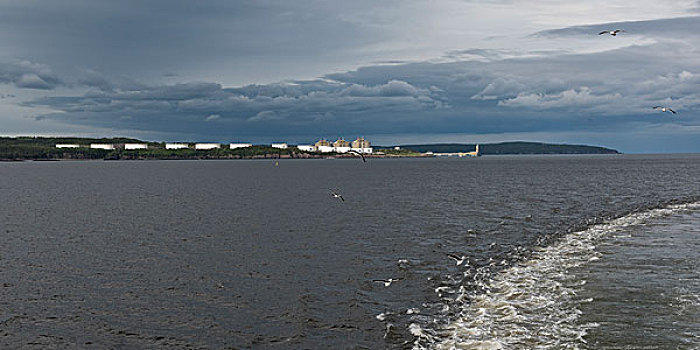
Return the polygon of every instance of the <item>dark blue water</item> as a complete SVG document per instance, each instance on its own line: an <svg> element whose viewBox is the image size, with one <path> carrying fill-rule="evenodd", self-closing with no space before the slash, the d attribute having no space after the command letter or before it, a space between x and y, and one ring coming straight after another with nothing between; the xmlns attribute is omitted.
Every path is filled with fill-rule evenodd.
<svg viewBox="0 0 700 350"><path fill-rule="evenodd" d="M36 162L0 163L0 231L4 240L0 248L0 342L2 348L41 349L311 349L450 348L453 344L468 348L548 348L658 345L658 349L684 347L699 336L693 328L697 275L687 274L683 289L668 285L669 298L687 310L659 309L655 318L644 312L617 312L629 318L613 322L659 336L616 338L625 331L601 321L600 295L610 296L617 307L635 309L639 299L605 289L620 285L645 291L659 276L631 280L615 260L631 251L602 249L620 220L633 220L663 207L679 216L685 231L683 246L697 243L698 223L694 203L700 200L700 157L695 155L663 155L655 156L554 156L482 157L477 159L323 160L256 161ZM543 302L539 319L506 302L489 311L490 296L499 294L521 297L523 303ZM649 234L669 216L652 216L636 226L639 249L648 248ZM479 312L491 333L463 321ZM649 260L663 266L665 248L646 252ZM681 272L660 267L657 272L670 281ZM467 256L470 263L457 266L447 253ZM529 281L551 287L525 293ZM399 278L387 288L373 279ZM331 190L341 192L346 202L330 197ZM577 297L561 298L560 290L571 290ZM644 306L667 300L649 297ZM541 261L558 261L549 268L540 267ZM681 242L673 234L669 244Z"/></svg>

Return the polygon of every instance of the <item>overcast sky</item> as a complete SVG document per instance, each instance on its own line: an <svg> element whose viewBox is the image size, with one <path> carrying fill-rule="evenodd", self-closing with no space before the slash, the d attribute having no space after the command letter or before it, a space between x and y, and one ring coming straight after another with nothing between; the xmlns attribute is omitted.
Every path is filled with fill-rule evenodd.
<svg viewBox="0 0 700 350"><path fill-rule="evenodd" d="M187 141L312 142L320 138L365 136L376 144L439 142L493 142L517 140L592 144L613 147L625 152L700 152L700 3L695 0L637 1L471 0L352 0L255 0L121 0L0 0L0 135L130 136L150 140ZM666 105L678 111L677 116L651 109L656 105ZM625 29L617 37L597 34L604 29Z"/></svg>

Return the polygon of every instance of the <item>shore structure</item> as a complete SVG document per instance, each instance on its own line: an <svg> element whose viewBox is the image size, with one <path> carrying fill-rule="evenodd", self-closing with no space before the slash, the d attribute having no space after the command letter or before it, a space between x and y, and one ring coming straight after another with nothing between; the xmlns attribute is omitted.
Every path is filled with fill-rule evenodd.
<svg viewBox="0 0 700 350"><path fill-rule="evenodd" d="M90 148L93 149L94 149L113 150L117 148L116 145L112 144L100 144L92 143L94 144L90 144Z"/></svg>
<svg viewBox="0 0 700 350"><path fill-rule="evenodd" d="M341 137L332 143L325 139L321 139L313 145L296 145L297 149L304 152L325 153L343 153L356 152L366 154L373 154L373 149L369 141L363 138L359 137L352 142L345 140ZM109 150L123 149L126 150L142 150L162 148L162 146L144 143L93 143L89 145L71 144L55 144L56 148L85 148ZM223 145L219 143L186 143L168 142L163 147L168 150L180 150L184 149L207 150L220 149ZM228 148L233 149L253 147L253 143L230 143ZM281 142L279 143L271 143L269 147L279 149L287 149L291 147L286 143Z"/></svg>
<svg viewBox="0 0 700 350"><path fill-rule="evenodd" d="M144 143L128 143L124 144L124 149L129 150L133 150L148 149L148 145Z"/></svg>
<svg viewBox="0 0 700 350"><path fill-rule="evenodd" d="M189 148L189 144L185 143L166 143L165 145L165 149L177 150L178 149L187 149Z"/></svg>
<svg viewBox="0 0 700 350"><path fill-rule="evenodd" d="M297 148L302 151L325 153L347 153L351 151L366 154L372 154L373 150L369 141L359 137L352 143L341 138L332 143L325 139L321 139L313 145L298 145Z"/></svg>
<svg viewBox="0 0 700 350"><path fill-rule="evenodd" d="M221 144L215 143L198 143L196 144L195 145L195 149L198 150L208 150L217 149L221 147Z"/></svg>
<svg viewBox="0 0 700 350"><path fill-rule="evenodd" d="M287 143L272 143L271 146L273 148L283 149L287 149L289 147Z"/></svg>
<svg viewBox="0 0 700 350"><path fill-rule="evenodd" d="M229 147L230 149L245 148L251 147L254 146L250 143L230 143Z"/></svg>
<svg viewBox="0 0 700 350"><path fill-rule="evenodd" d="M471 157L480 157L481 155L479 150L479 146L480 145L476 144L475 149L475 151L467 152L447 153L430 153L436 156L451 156L466 157L464 156Z"/></svg>

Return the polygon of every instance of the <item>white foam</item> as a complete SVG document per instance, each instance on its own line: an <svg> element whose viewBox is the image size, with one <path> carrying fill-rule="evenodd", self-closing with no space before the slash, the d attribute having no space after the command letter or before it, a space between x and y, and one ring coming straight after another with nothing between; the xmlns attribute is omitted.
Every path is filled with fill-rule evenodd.
<svg viewBox="0 0 700 350"><path fill-rule="evenodd" d="M536 250L529 259L501 271L490 279L481 283L484 293L460 296L454 300L461 312L460 316L443 325L440 329L428 330L412 323L410 331L416 337L414 349L575 349L585 346L584 335L598 324L579 324L580 305L593 300L579 298L576 293L587 282L570 273L571 270L600 258L595 246L599 239L630 226L643 224L650 219L671 215L680 212L700 209L700 202L688 204L676 205L621 217L605 224L594 225L585 230L568 234L552 245ZM685 304L694 302L694 298L686 298Z"/></svg>

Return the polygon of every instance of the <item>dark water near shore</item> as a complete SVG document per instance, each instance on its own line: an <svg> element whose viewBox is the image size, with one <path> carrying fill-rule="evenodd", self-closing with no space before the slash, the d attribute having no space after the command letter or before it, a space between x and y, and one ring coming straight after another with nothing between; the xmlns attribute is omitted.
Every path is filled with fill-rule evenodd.
<svg viewBox="0 0 700 350"><path fill-rule="evenodd" d="M661 349L692 348L700 341L698 310L700 242L700 188L700 155L691 155L621 156L531 156L466 159L336 160L247 161L33 162L0 164L0 291L0 349L332 349L475 348L642 348ZM467 256L470 264L457 266L447 253ZM372 279L400 278L388 288ZM329 195L331 189L342 193L346 201L340 202Z"/></svg>

